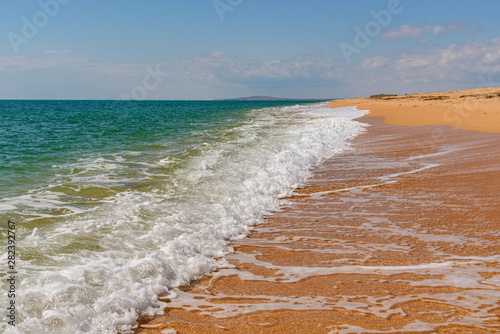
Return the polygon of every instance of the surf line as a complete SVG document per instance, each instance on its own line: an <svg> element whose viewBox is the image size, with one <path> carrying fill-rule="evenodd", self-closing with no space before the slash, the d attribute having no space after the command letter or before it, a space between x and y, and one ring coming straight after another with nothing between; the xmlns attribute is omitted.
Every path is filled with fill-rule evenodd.
<svg viewBox="0 0 500 334"><path fill-rule="evenodd" d="M428 169L440 166L440 164L427 164L426 166L413 170L406 172L394 173L386 176L378 177L385 182L380 183L351 187L338 189L307 193L303 194L297 193L292 194L292 197L306 197L316 195L321 196L329 194L341 192L346 192L361 189L373 188L391 184L397 183L397 181L392 179L404 175L417 173Z"/></svg>

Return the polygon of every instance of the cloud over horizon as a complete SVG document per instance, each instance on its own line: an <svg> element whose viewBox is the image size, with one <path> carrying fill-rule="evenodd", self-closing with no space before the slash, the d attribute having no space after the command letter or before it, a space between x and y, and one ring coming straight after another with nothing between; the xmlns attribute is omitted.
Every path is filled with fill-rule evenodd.
<svg viewBox="0 0 500 334"><path fill-rule="evenodd" d="M88 58L72 57L68 51L35 56L0 56L0 87L6 98L22 98L15 91L35 91L36 87L44 86L41 94L47 94L47 98L79 98L118 99L136 86L141 85L148 74L148 66L169 73L155 89L150 91L147 98L160 99L180 98L185 99L199 98L206 99L258 94L291 97L327 97L342 96L346 97L390 90L397 93L404 91L422 90L426 87L444 87L448 89L460 89L479 85L479 78L500 74L500 37L486 42L470 41L466 43L427 50L413 50L394 53L387 57L375 56L350 65L331 59L320 53L299 54L289 58L259 61L228 55L221 51L214 51L190 57L155 63L125 63L93 62ZM360 81L364 86L361 90Z"/></svg>
<svg viewBox="0 0 500 334"><path fill-rule="evenodd" d="M467 28L467 24L459 22L452 22L446 25L433 25L429 24L414 26L405 24L388 30L379 38L386 39L397 40L405 38L418 38L426 34L438 35L450 32L459 31L463 31Z"/></svg>
<svg viewBox="0 0 500 334"><path fill-rule="evenodd" d="M4 38L0 38L0 98L118 99L123 96L140 97L146 99L212 99L252 95L272 95L286 97L352 97L387 91L427 91L435 89L458 89L475 84L475 78L497 72L497 39L500 26L496 13L500 8L500 2L489 1L487 6L478 6L472 2L447 0L430 2L404 0L379 2L367 0L352 2L316 1L311 3L255 0L227 7L222 20L220 14L210 1L154 1L148 4L137 2L59 1L60 6L47 6L48 1L28 3L13 1L3 7L4 13L0 26Z"/></svg>
<svg viewBox="0 0 500 334"><path fill-rule="evenodd" d="M200 55L185 59L181 59L174 62L175 65L179 65L198 76L198 79L215 78L223 81L246 84L256 83L264 81L275 82L300 80L301 81L322 81L334 79L340 76L333 61L326 58L322 55L318 53L310 54L300 54L288 59L279 59L260 62L247 59L242 59L237 57L227 56L222 52L218 51L213 51L206 54Z"/></svg>

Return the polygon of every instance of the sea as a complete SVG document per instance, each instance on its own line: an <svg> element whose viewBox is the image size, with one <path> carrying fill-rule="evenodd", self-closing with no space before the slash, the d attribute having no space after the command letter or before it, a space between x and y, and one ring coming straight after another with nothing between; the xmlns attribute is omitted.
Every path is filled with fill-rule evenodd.
<svg viewBox="0 0 500 334"><path fill-rule="evenodd" d="M255 225L264 223L264 217L280 209L280 204L309 178L319 163L350 148L350 141L365 130L366 124L354 120L368 113L352 107L330 109L326 103L309 103L293 101L65 101L1 100L0 105L0 225L2 280L0 332L44 334L65 333L131 333L141 316L161 313L175 295L170 290L228 266L223 257L232 251L230 241L245 237Z"/></svg>

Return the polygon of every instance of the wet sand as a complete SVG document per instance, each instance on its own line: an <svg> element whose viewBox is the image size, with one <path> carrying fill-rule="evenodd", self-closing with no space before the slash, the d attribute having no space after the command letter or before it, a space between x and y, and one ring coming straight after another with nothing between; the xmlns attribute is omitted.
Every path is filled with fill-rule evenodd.
<svg viewBox="0 0 500 334"><path fill-rule="evenodd" d="M227 256L228 267L187 287L173 290L180 296L171 300L163 316L143 320L138 332L142 334L165 333L499 333L500 327L500 134L458 130L448 126L396 126L382 123L381 115L360 119L372 125L353 142L353 149L326 161L315 170L314 176L292 197L283 200L282 210L270 216L246 238L232 243L235 252Z"/></svg>

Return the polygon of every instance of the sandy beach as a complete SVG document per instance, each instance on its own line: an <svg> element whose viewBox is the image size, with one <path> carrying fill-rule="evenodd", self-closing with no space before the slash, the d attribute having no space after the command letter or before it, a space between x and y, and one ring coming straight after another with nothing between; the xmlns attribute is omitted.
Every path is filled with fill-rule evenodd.
<svg viewBox="0 0 500 334"><path fill-rule="evenodd" d="M315 169L313 177L292 197L284 199L281 210L269 216L246 238L231 243L234 252L227 256L228 267L185 287L173 290L179 297L171 300L163 315L151 318L143 318L136 332L142 334L197 333L500 333L500 205L500 87L460 91L342 100L331 103L331 107L354 106L372 113L358 120L369 124L366 132L355 139L351 150L324 162Z"/></svg>
<svg viewBox="0 0 500 334"><path fill-rule="evenodd" d="M360 109L366 109L371 110L370 117L382 117L385 123L402 126L447 125L457 128L482 132L500 133L500 110L499 106L500 94L500 88L495 87L491 88L483 88L446 92L427 93L397 96L388 96L376 98L360 98L341 100L332 103L331 107L351 106L356 105Z"/></svg>

